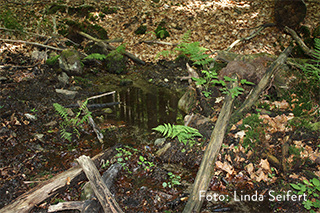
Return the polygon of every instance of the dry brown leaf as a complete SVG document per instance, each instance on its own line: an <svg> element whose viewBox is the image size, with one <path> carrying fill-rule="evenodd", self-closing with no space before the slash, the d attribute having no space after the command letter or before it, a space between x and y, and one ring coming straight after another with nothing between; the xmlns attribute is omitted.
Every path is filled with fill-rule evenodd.
<svg viewBox="0 0 320 213"><path fill-rule="evenodd" d="M266 171L271 172L270 165L267 159L263 160L262 158L259 164L260 167Z"/></svg>
<svg viewBox="0 0 320 213"><path fill-rule="evenodd" d="M253 173L254 169L254 167L252 163L251 163L247 165L246 164L245 169L248 173L250 175Z"/></svg>
<svg viewBox="0 0 320 213"><path fill-rule="evenodd" d="M229 174L231 174L229 175L233 174L234 170L232 166L227 162L225 161L223 164L221 161L217 161L216 164L216 166L224 171L225 171Z"/></svg>
<svg viewBox="0 0 320 213"><path fill-rule="evenodd" d="M268 175L261 170L259 171L260 170L257 171L258 177L256 179L257 182L261 182L262 181L267 182L269 180Z"/></svg>

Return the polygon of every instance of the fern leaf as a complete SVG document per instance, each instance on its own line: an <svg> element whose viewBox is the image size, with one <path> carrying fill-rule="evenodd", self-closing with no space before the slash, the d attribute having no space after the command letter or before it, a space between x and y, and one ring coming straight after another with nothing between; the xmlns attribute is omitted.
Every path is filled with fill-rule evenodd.
<svg viewBox="0 0 320 213"><path fill-rule="evenodd" d="M72 133L67 132L65 128L63 126L60 131L60 133L61 137L69 141L70 143L72 138Z"/></svg>
<svg viewBox="0 0 320 213"><path fill-rule="evenodd" d="M68 116L67 109L59 104L58 103L54 103L53 105L55 109L61 117L62 117L66 120L68 120Z"/></svg>
<svg viewBox="0 0 320 213"><path fill-rule="evenodd" d="M106 59L106 55L97 53L92 53L94 54L91 54L85 57L84 60L95 60L93 59L98 60L102 60Z"/></svg>

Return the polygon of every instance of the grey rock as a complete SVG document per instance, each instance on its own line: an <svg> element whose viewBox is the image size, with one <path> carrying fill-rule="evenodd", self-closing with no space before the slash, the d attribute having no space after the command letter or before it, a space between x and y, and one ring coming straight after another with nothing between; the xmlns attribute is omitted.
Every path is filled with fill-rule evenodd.
<svg viewBox="0 0 320 213"><path fill-rule="evenodd" d="M72 50L68 49L63 51L62 52L58 60L59 60L59 67L63 70L68 74L73 75L80 75L83 73L83 69L81 63L80 55L79 54L76 50Z"/></svg>
<svg viewBox="0 0 320 213"><path fill-rule="evenodd" d="M164 144L166 140L166 138L157 138L154 143L154 145L156 145L160 146Z"/></svg>
<svg viewBox="0 0 320 213"><path fill-rule="evenodd" d="M73 91L61 89L56 89L55 91L59 94L60 94L62 98L74 99L77 93L78 93L77 91Z"/></svg>
<svg viewBox="0 0 320 213"><path fill-rule="evenodd" d="M69 83L69 76L64 72L63 72L59 75L58 76L58 80L61 86L64 87Z"/></svg>

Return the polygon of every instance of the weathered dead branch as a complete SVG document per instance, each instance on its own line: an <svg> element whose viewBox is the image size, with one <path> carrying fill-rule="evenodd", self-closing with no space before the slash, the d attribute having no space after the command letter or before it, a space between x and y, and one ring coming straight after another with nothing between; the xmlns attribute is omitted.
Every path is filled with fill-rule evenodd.
<svg viewBox="0 0 320 213"><path fill-rule="evenodd" d="M23 43L31 45L38 46L51 49L61 51L65 50L64 49L51 46L38 43L34 42L30 42L22 40L16 40L8 39L4 39L0 38L1 41L15 43Z"/></svg>
<svg viewBox="0 0 320 213"><path fill-rule="evenodd" d="M58 193L59 190L63 190L65 188L70 184L77 179L78 180L84 179L84 175L82 178L80 175L83 174L82 168L80 166L76 166L48 180L43 182L29 191L23 194L17 198L10 204L0 209L0 213L25 213L30 212L32 208L40 203L46 199ZM113 154L113 148L111 148L106 151L97 155L92 159L97 166L102 159L110 159Z"/></svg>
<svg viewBox="0 0 320 213"><path fill-rule="evenodd" d="M77 160L80 165L85 173L91 184L91 186L95 194L104 210L104 212L121 213L123 212L116 201L106 185L103 181L101 175L100 175L98 170L90 158L90 157L82 155Z"/></svg>
<svg viewBox="0 0 320 213"><path fill-rule="evenodd" d="M79 31L78 33L86 38L96 42L97 45L103 48L110 50L115 50L116 48L110 45L103 40L98 39L91 36L83 32ZM123 54L129 58L136 63L143 65L145 65L145 62L138 58L134 55L130 53L125 51Z"/></svg>
<svg viewBox="0 0 320 213"><path fill-rule="evenodd" d="M203 191L207 191L212 175L215 165L215 161L216 157L220 150L223 140L228 124L232 111L233 104L234 98L232 98L231 94L228 94L226 98L213 131L208 145L205 152L198 172L195 181L191 194L190 194L188 202L185 207L183 213L198 212L200 211L204 199L200 199L199 192ZM234 82L230 82L228 86L230 88L236 88L238 81Z"/></svg>

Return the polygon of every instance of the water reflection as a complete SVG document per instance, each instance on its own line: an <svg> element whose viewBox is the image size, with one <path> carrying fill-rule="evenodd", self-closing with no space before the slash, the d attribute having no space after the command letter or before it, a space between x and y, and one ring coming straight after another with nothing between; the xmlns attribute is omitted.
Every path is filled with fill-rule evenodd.
<svg viewBox="0 0 320 213"><path fill-rule="evenodd" d="M137 126L141 128L148 129L155 127L160 124L167 123L173 123L177 124L182 122L183 114L178 108L178 101L179 99L178 94L175 93L163 88L153 88L147 91L141 89L136 87L129 87L121 90L117 92L111 96L107 96L100 99L98 103L120 102L120 104L112 107L113 113L107 116L109 118L115 119L117 120L126 122L128 125Z"/></svg>

